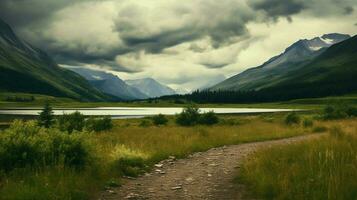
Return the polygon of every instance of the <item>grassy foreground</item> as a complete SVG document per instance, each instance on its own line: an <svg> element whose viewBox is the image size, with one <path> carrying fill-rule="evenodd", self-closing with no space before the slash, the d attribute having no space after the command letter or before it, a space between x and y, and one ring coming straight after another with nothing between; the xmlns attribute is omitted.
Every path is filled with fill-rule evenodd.
<svg viewBox="0 0 357 200"><path fill-rule="evenodd" d="M219 124L212 126L206 126L200 125L192 127L182 127L175 124L173 118L169 118L169 123L165 126L153 126L149 119L116 120L112 130L98 133L85 133L85 143L89 145L90 161L84 167L77 169L62 165L55 164L44 167L26 167L16 169L10 172L0 172L0 199L27 199L31 200L52 199L94 199L107 186L114 186L120 184L120 180L123 175L136 176L150 169L154 163L170 156L182 158L194 152L207 150L213 147L233 144L295 136L310 133L312 128L305 128L301 126L286 126L283 121L284 114L272 114L270 115L240 116L222 116Z"/></svg>
<svg viewBox="0 0 357 200"><path fill-rule="evenodd" d="M330 128L329 134L320 139L313 140L287 146L274 147L269 149L262 150L256 153L254 158L246 162L242 168L241 174L237 179L238 182L248 185L252 196L259 199L313 199L348 200L357 199L357 123L356 119L348 119L348 120L329 122Z"/></svg>

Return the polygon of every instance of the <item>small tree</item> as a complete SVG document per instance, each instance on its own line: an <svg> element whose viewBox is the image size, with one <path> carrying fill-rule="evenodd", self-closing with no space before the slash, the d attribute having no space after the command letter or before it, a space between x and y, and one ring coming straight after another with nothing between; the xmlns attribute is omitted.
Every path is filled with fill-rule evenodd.
<svg viewBox="0 0 357 200"><path fill-rule="evenodd" d="M299 114L298 116L295 112L291 112L293 113L288 114L285 119L285 123L288 125L299 124L301 120L299 116Z"/></svg>
<svg viewBox="0 0 357 200"><path fill-rule="evenodd" d="M54 119L53 112L52 108L48 102L46 102L42 111L42 112L39 113L38 122L39 126L41 126L47 128L51 127L54 121L52 120Z"/></svg>
<svg viewBox="0 0 357 200"><path fill-rule="evenodd" d="M99 132L100 131L110 130L113 126L113 125L112 121L110 117L107 116L103 118L96 118L92 117L88 118L85 122L85 129L91 131Z"/></svg>
<svg viewBox="0 0 357 200"><path fill-rule="evenodd" d="M152 117L153 124L157 126L162 125L166 125L168 121L168 120L163 114L159 114L157 115Z"/></svg>
<svg viewBox="0 0 357 200"><path fill-rule="evenodd" d="M76 112L69 114L64 114L58 117L57 123L58 127L61 131L68 131L66 132L71 133L74 131L82 131L85 125L85 116L79 112L77 110Z"/></svg>
<svg viewBox="0 0 357 200"><path fill-rule="evenodd" d="M190 106L185 108L184 109L181 113L176 116L176 123L182 126L192 126L198 123L198 122L200 115L198 107Z"/></svg>
<svg viewBox="0 0 357 200"><path fill-rule="evenodd" d="M200 116L199 120L199 124L210 125L217 124L219 121L219 119L217 115L212 111L209 112L205 113L204 113Z"/></svg>

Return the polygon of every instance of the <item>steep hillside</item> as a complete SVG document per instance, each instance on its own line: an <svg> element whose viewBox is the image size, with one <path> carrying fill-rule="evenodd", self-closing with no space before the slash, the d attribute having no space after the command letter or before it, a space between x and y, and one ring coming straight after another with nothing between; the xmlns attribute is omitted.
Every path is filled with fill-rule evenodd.
<svg viewBox="0 0 357 200"><path fill-rule="evenodd" d="M330 46L350 38L350 36L348 35L333 33L335 34L328 34L309 40L300 40L289 47L281 54L272 58L262 65L255 68L251 68L212 87L211 90L223 90L242 91L259 90L273 86L284 80L290 73L300 69L322 53Z"/></svg>
<svg viewBox="0 0 357 200"><path fill-rule="evenodd" d="M357 75L357 36L354 37L332 46L311 62L305 65L300 69L290 73L287 75L286 79L275 85L269 88L265 91L275 92L276 94L283 93L288 96L294 96L297 98L309 96L311 97L318 96L337 95L357 92L357 83L356 79Z"/></svg>
<svg viewBox="0 0 357 200"><path fill-rule="evenodd" d="M107 100L109 98L92 87L87 81L78 75L68 70L59 67L46 53L39 49L34 47L16 36L9 25L8 25L0 19L0 91L13 92L35 93L63 97L68 97L80 100L95 101Z"/></svg>
<svg viewBox="0 0 357 200"><path fill-rule="evenodd" d="M172 89L169 87L162 84L151 78L144 78L146 79L127 80L126 79L126 83L136 88L141 91L148 96L152 98L157 97L176 94L176 92Z"/></svg>

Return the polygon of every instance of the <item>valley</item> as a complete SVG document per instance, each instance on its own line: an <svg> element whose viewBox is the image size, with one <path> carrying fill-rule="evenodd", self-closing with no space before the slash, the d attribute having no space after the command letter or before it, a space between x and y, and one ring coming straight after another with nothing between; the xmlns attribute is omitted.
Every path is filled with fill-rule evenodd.
<svg viewBox="0 0 357 200"><path fill-rule="evenodd" d="M243 1L188 1L180 4L174 1L99 1L63 0L53 1L35 0L21 1L1 0L0 5L0 200L116 200L123 199L142 200L146 199L181 200L225 199L350 200L357 199L357 56L357 27L355 23L357 6L353 1L322 3L316 0L286 2L263 0Z"/></svg>

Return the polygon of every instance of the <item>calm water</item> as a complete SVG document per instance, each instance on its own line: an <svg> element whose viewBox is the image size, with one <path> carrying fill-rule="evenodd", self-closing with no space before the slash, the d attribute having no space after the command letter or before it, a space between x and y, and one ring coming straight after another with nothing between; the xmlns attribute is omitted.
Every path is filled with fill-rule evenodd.
<svg viewBox="0 0 357 200"><path fill-rule="evenodd" d="M114 118L131 118L142 117L160 114L169 115L173 115L181 112L183 108L176 108L170 107L166 108L144 107L100 107L96 108L82 108L58 109L54 109L55 115L60 115L66 113L72 113L78 111L85 115L91 116L110 116ZM263 113L284 112L293 111L289 109L271 109L239 108L201 108L200 111L203 112L213 111L218 114L233 114L256 113ZM5 115L37 115L42 110L39 108L16 108L14 109L1 109L0 114Z"/></svg>

